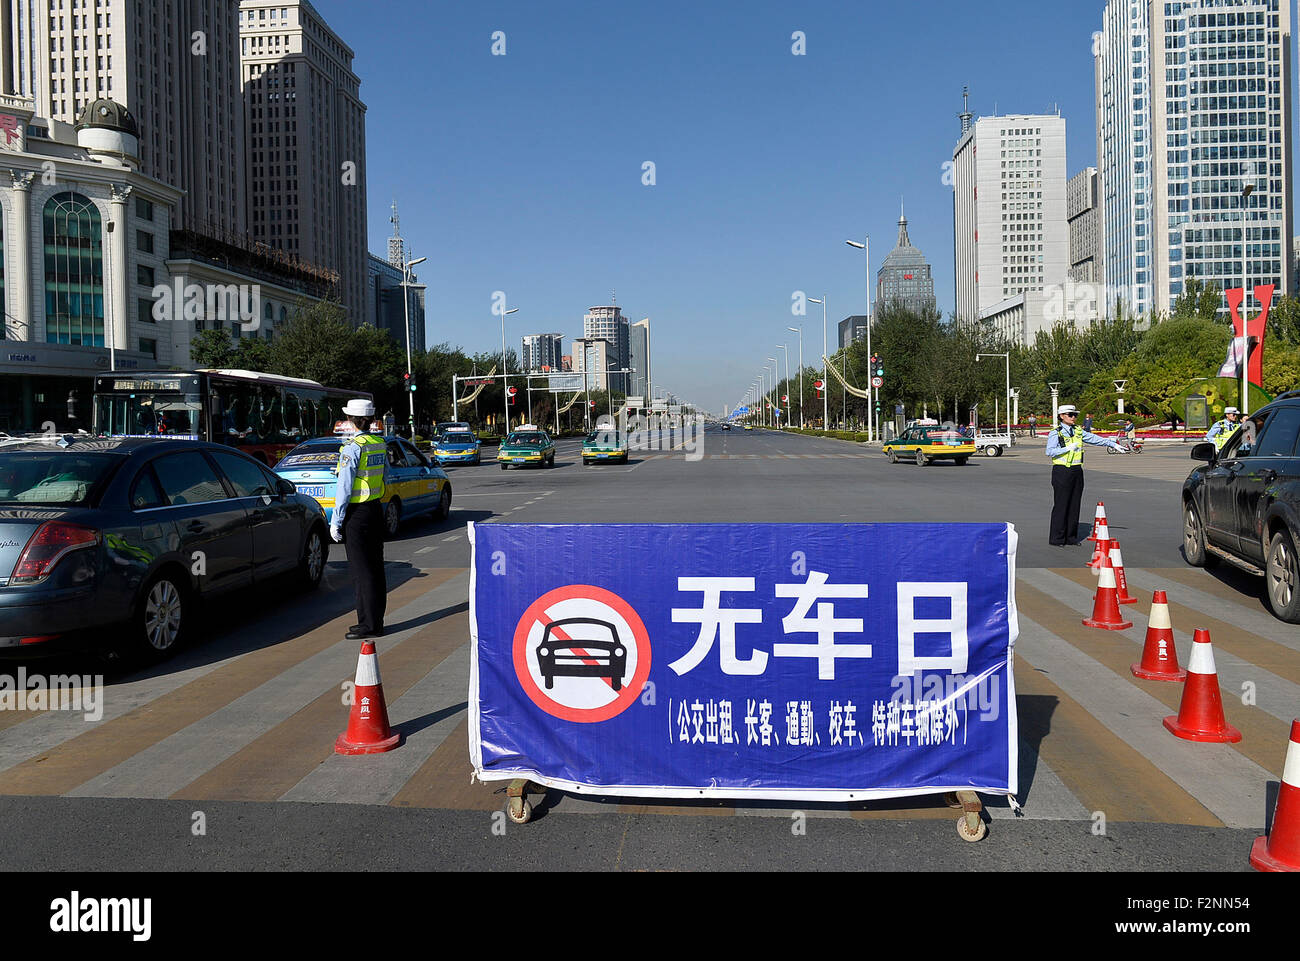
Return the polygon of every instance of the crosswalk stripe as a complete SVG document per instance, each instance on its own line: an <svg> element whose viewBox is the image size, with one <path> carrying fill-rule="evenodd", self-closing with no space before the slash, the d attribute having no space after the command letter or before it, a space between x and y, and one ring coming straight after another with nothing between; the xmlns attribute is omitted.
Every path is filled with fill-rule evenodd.
<svg viewBox="0 0 1300 961"><path fill-rule="evenodd" d="M0 773L0 793L32 795L62 794L72 790L175 733L200 720L239 695L335 644L349 616L343 615L290 642L250 651L109 721L105 721ZM390 602L410 601L428 589L428 583L417 577L390 594Z"/></svg>
<svg viewBox="0 0 1300 961"><path fill-rule="evenodd" d="M346 728L349 708L342 702L341 683L325 689L315 700L173 794L172 798L271 801L283 796L333 757L333 739ZM393 647L381 642L380 671L393 725L399 724L398 702L432 667L436 670L457 646L463 646L467 630L467 614L447 614ZM455 596L444 595L441 604ZM460 578L450 583L459 586Z"/></svg>
<svg viewBox="0 0 1300 961"><path fill-rule="evenodd" d="M507 782L501 781L485 782L471 781L473 770L469 759L468 736L468 716L460 720L454 729L389 802L391 806L408 807L446 808L465 810L493 811L503 809Z"/></svg>
<svg viewBox="0 0 1300 961"><path fill-rule="evenodd" d="M246 746L329 693L338 699L344 682L355 675L358 642L342 639L343 630L334 632L335 643L305 660L264 679L262 683L234 690L227 703L67 793L71 796L149 797L172 796ZM465 592L469 577L462 573L389 614L386 647L402 663L400 649L410 643L418 658L420 645L411 643L416 629L401 630L399 623L427 615ZM321 738L332 747L331 728L338 725L338 720L322 729Z"/></svg>
<svg viewBox="0 0 1300 961"><path fill-rule="evenodd" d="M1139 752L1150 763L1228 827L1262 828L1265 805L1265 786L1271 774L1229 745L1187 742L1172 736L1160 722L1169 711L1158 699L1129 684L1116 684L1113 672L1032 619L1033 614L1050 619L1051 610L1038 611L1032 602L1022 606L1021 635L1016 647L1032 667L1046 671L1053 680L1110 731ZM1173 817L1167 791L1162 791L1161 815L1151 820L1197 823L1205 822ZM1092 759L1092 771L1110 781L1112 774Z"/></svg>
<svg viewBox="0 0 1300 961"><path fill-rule="evenodd" d="M1212 576L1201 572L1162 569L1157 571L1138 570L1130 580L1131 584L1146 591L1165 589L1171 601L1194 612L1198 620L1204 615L1229 623L1300 654L1300 628L1281 621L1264 608L1257 597L1242 594L1222 584ZM1264 583L1261 578L1256 583L1261 591ZM1286 659L1292 664L1298 660L1293 656ZM1228 592L1228 597L1221 596L1218 589Z"/></svg>
<svg viewBox="0 0 1300 961"><path fill-rule="evenodd" d="M1131 665L1139 660L1145 635L1145 617L1133 618L1134 627L1125 631L1105 631L1082 626L1081 617L1053 621L1053 629L1059 636L1113 671L1117 677L1160 701L1167 708L1161 718L1178 713L1183 685L1138 679L1131 674ZM1281 718L1252 706L1243 705L1239 697L1234 697L1233 679L1229 675L1226 660L1219 651L1216 660L1226 719L1243 732L1244 741L1232 747L1266 769L1280 758L1287 742L1291 717ZM1046 609L1052 597L1059 601L1067 597L1076 614L1091 614L1092 601L1085 591L1071 591L1066 584L1044 596L1024 582L1018 588L1019 596L1038 596ZM1286 684L1274 678L1271 686L1266 684L1264 697L1274 702L1277 707L1284 706L1276 688ZM1190 654L1191 635L1184 635L1184 642ZM1255 668L1254 676L1261 677L1265 673Z"/></svg>
<svg viewBox="0 0 1300 961"><path fill-rule="evenodd" d="M281 798L287 801L337 802L360 804L386 804L399 792L419 766L437 750L465 715L468 707L465 680L469 672L468 615L460 614L450 620L438 641L443 651L453 647L439 665L390 703L390 719L393 729L402 733L404 740L397 750L371 757L359 764L360 759L331 754ZM419 651L411 651L412 658L419 658Z"/></svg>

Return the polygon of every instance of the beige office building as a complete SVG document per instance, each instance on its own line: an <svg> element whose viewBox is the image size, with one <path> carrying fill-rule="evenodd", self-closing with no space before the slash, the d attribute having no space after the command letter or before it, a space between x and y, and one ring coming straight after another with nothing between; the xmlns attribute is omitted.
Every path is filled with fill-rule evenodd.
<svg viewBox="0 0 1300 961"><path fill-rule="evenodd" d="M141 173L184 190L176 225L210 232L245 231L245 158L243 108L238 69L238 8L231 0L2 0L0 10L0 92L33 99L37 115L72 124L87 102L106 97L126 107L136 118L144 135L139 145Z"/></svg>
<svg viewBox="0 0 1300 961"><path fill-rule="evenodd" d="M359 79L352 70L353 53L309 3L291 0L243 0L239 3L240 61L245 111L249 202L248 227L255 240L339 272L339 297L356 324L364 323L367 280L365 122L366 107L359 98Z"/></svg>

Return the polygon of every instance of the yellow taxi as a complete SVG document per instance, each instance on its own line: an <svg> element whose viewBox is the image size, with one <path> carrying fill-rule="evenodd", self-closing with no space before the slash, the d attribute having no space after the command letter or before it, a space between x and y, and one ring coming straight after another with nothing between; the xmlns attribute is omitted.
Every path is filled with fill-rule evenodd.
<svg viewBox="0 0 1300 961"><path fill-rule="evenodd" d="M452 492L449 476L404 438L391 436L384 438L387 450L387 463L384 474L385 492L383 500L386 536L395 537L403 519L431 513L437 520L444 520L449 516ZM316 499L325 510L328 521L332 516L337 479L336 472L340 449L347 439L343 437L328 437L307 441L290 451L274 468L278 475L293 482L298 491Z"/></svg>
<svg viewBox="0 0 1300 961"><path fill-rule="evenodd" d="M913 423L898 437L883 444L883 452L891 463L898 463L900 458L912 459L918 466L924 466L934 460L945 459L953 460L960 465L965 465L976 452L975 440L950 427L943 427L935 423Z"/></svg>

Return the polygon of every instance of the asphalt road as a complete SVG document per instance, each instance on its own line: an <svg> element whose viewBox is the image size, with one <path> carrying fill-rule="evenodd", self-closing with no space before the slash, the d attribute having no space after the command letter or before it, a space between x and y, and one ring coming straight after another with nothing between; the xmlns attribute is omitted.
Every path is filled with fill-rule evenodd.
<svg viewBox="0 0 1300 961"><path fill-rule="evenodd" d="M1188 745L1160 731L1158 716L1176 709L1178 695L1123 675L1140 650L1145 623L1102 639L1076 626L1090 608L1086 547L1055 548L1046 544L1051 492L1044 440L966 464L890 465L877 451L845 442L780 434L709 429L699 447L634 454L628 465L582 466L576 440L561 441L555 468L501 471L493 464L451 470L454 511L449 522L413 522L387 548L390 580L389 631L381 645L383 677L393 723L407 737L402 749L375 759L337 759L331 745L347 719L338 692L355 668L355 644L341 640L350 618L351 587L337 548L320 591L309 596L270 589L209 612L203 639L166 664L148 671L107 671L103 718L91 722L64 712L0 713L0 868L7 870L356 870L359 844L375 869L628 870L954 870L1239 871L1271 813L1290 717L1300 713L1300 640L1265 611L1258 581L1226 572L1215 577L1186 568L1180 553L1179 487L1191 464L1182 445L1150 446L1138 457L1087 450L1084 524L1101 498L1136 586L1143 592L1166 583L1179 591L1174 623L1184 664L1193 620L1213 623L1224 691L1257 682L1259 705L1240 705L1225 694L1230 721L1248 732L1243 746ZM953 814L933 799L841 805L633 803L547 794L532 825L498 831L502 786L469 783L466 744L468 523L1011 521L1018 531L1022 623L1017 655L1024 818L1016 818L1001 799L986 799L990 836L976 846L957 839ZM87 670L85 663L28 664L29 671ZM807 817L806 833L790 830L797 813ZM208 827L201 837L191 831L198 811Z"/></svg>

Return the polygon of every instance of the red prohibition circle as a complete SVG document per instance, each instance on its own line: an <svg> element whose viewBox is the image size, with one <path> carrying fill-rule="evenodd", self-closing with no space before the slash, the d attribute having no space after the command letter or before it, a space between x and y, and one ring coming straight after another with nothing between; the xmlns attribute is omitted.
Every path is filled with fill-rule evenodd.
<svg viewBox="0 0 1300 961"><path fill-rule="evenodd" d="M519 621L514 635L512 655L517 677L524 691L533 702L545 712L560 719L582 723L592 723L607 720L620 714L639 697L650 672L651 660L648 632L639 616L631 606L619 596L601 588L587 585L571 585L550 591L531 604ZM580 597L606 604L622 617L633 633L633 640L637 647L637 668L630 682L624 686L615 700L597 708L572 708L555 701L538 688L527 666L527 638L532 625L543 618L547 609L555 603Z"/></svg>

